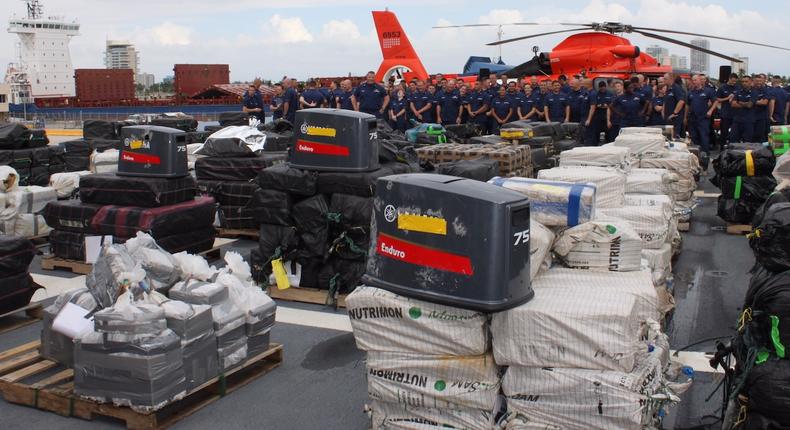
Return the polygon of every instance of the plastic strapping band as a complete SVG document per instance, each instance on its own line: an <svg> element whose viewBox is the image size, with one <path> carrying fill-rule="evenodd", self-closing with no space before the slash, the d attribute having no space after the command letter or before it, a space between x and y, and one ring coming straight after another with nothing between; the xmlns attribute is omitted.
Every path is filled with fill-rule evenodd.
<svg viewBox="0 0 790 430"><path fill-rule="evenodd" d="M785 358L785 347L781 341L779 329L779 318L774 315L770 315L771 325L771 337L777 356L781 358Z"/></svg>
<svg viewBox="0 0 790 430"><path fill-rule="evenodd" d="M38 407L39 393L39 388L35 388L34 391L34 407Z"/></svg>
<svg viewBox="0 0 790 430"><path fill-rule="evenodd" d="M736 200L740 199L741 195L742 183L742 176L737 176L736 179L734 194L733 198Z"/></svg>
<svg viewBox="0 0 790 430"><path fill-rule="evenodd" d="M567 219L567 223L570 228L579 224L579 220L581 200L581 195L584 190L585 186L580 184L575 184L571 186L569 195Z"/></svg>
<svg viewBox="0 0 790 430"><path fill-rule="evenodd" d="M74 415L74 398L73 396L69 396L69 415L70 417Z"/></svg>
<svg viewBox="0 0 790 430"><path fill-rule="evenodd" d="M746 175L750 177L755 176L754 159L752 154L752 150L747 150L745 153L746 171Z"/></svg>
<svg viewBox="0 0 790 430"><path fill-rule="evenodd" d="M226 378L224 374L224 372L223 372L218 375L219 388L219 393L220 397L224 397L227 393L227 387Z"/></svg>

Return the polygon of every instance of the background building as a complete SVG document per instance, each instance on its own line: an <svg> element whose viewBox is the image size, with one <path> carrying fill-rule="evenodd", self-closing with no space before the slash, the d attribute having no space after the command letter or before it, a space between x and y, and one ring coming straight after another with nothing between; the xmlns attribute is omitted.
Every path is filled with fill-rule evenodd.
<svg viewBox="0 0 790 430"><path fill-rule="evenodd" d="M736 73L740 76L749 73L749 57L743 57L733 53L732 57L742 60L742 63L731 62L732 73Z"/></svg>
<svg viewBox="0 0 790 430"><path fill-rule="evenodd" d="M709 54L694 49L690 49L690 69L692 72L708 74L709 70L710 60ZM691 40L690 44L703 48L708 49L710 48L709 40L700 38Z"/></svg>
<svg viewBox="0 0 790 430"><path fill-rule="evenodd" d="M0 83L0 121L5 121L8 119L11 88L10 85L6 84Z"/></svg>
<svg viewBox="0 0 790 430"><path fill-rule="evenodd" d="M127 41L117 40L106 40L105 63L106 69L131 69L135 78L137 78L139 62L139 54L133 44Z"/></svg>
<svg viewBox="0 0 790 430"><path fill-rule="evenodd" d="M646 48L645 52L649 55L653 57L657 60L662 64L661 59L669 56L669 52L667 48L657 45L650 45Z"/></svg>
<svg viewBox="0 0 790 430"><path fill-rule="evenodd" d="M139 73L137 76L136 83L143 86L144 89L148 89L152 87L155 83L155 75L148 73Z"/></svg>
<svg viewBox="0 0 790 430"><path fill-rule="evenodd" d="M661 65L670 65L673 69L688 70L688 58L684 56L680 56L673 54L658 58Z"/></svg>

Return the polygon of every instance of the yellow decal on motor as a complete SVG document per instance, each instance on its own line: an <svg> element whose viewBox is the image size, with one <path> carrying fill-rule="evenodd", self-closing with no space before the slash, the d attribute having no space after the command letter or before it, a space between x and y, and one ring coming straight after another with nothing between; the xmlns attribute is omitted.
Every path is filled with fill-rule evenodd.
<svg viewBox="0 0 790 430"><path fill-rule="evenodd" d="M140 149L144 147L144 143L142 140L134 139L136 140L132 140L129 145L130 147L130 149Z"/></svg>
<svg viewBox="0 0 790 430"><path fill-rule="evenodd" d="M336 137L336 129L332 128L324 127L308 126L306 134L308 135L315 136L332 137Z"/></svg>
<svg viewBox="0 0 790 430"><path fill-rule="evenodd" d="M447 235L447 224L445 219L436 217L411 214L398 214L398 228L402 230L428 233L442 235Z"/></svg>

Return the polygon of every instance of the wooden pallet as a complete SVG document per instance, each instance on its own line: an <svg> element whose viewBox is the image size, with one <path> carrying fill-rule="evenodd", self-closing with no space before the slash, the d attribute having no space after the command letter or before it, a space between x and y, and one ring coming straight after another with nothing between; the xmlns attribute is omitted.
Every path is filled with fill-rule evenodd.
<svg viewBox="0 0 790 430"><path fill-rule="evenodd" d="M293 286L287 289L281 290L274 286L270 286L268 289L269 296L274 299L324 305L327 305L327 290L323 290L311 288L302 288ZM345 299L346 295L340 294L337 298L337 307L346 308Z"/></svg>
<svg viewBox="0 0 790 430"><path fill-rule="evenodd" d="M259 230L251 229L227 229L219 228L218 231L218 236L224 238L235 238L239 237L251 239L258 240L260 236Z"/></svg>
<svg viewBox="0 0 790 430"><path fill-rule="evenodd" d="M752 226L747 224L732 224L728 223L726 229L727 234L740 235L745 235L751 233L752 229Z"/></svg>
<svg viewBox="0 0 790 430"><path fill-rule="evenodd" d="M63 270L78 274L87 274L91 272L92 268L92 264L76 260L64 259L50 255L42 257L41 262L41 266L43 270ZM197 254L211 261L216 260L221 258L221 246L234 242L231 240L219 238L215 239L214 246L210 249Z"/></svg>
<svg viewBox="0 0 790 430"><path fill-rule="evenodd" d="M690 222L681 222L677 224L677 228L679 232L688 232L690 229Z"/></svg>
<svg viewBox="0 0 790 430"><path fill-rule="evenodd" d="M48 243L49 239L49 233L45 233L47 234L43 234L29 237L27 238L35 245L42 245Z"/></svg>
<svg viewBox="0 0 790 430"><path fill-rule="evenodd" d="M74 394L73 369L64 369L55 362L43 358L39 353L40 341L34 341L0 353L0 391L6 401L55 413L67 417L73 416L91 421L94 416L114 418L125 422L128 429L139 430L164 429L219 399L264 375L281 364L283 351L282 345L272 343L267 351L248 359L242 364L188 392L183 399L173 402L154 412L138 412L126 407L84 399Z"/></svg>
<svg viewBox="0 0 790 430"><path fill-rule="evenodd" d="M34 323L42 319L43 315L43 306L38 303L33 303L23 307L0 315L0 334L8 332ZM18 318L22 312L26 318Z"/></svg>

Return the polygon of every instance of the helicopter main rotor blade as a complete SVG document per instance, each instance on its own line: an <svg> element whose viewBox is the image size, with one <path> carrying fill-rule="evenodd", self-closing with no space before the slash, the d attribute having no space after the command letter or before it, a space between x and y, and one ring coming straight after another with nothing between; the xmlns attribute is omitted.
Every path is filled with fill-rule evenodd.
<svg viewBox="0 0 790 430"><path fill-rule="evenodd" d="M513 38L490 43L486 44L488 46L495 46L514 42L531 38L549 35L570 32L584 31L588 31L590 28L575 28L577 29L572 29L555 31L535 34Z"/></svg>
<svg viewBox="0 0 790 430"><path fill-rule="evenodd" d="M742 60L719 53L708 49L699 47L692 44L668 37L656 34L634 29L634 32L650 38L652 38L679 45L686 47L734 62L742 63Z"/></svg>
<svg viewBox="0 0 790 430"><path fill-rule="evenodd" d="M641 27L631 27L635 30L644 30L661 32L694 36L730 41L739 43L750 44L752 45L766 47L783 50L790 51L790 48L772 45L756 42L747 41L731 38L719 36L702 34L697 33L653 28Z"/></svg>

